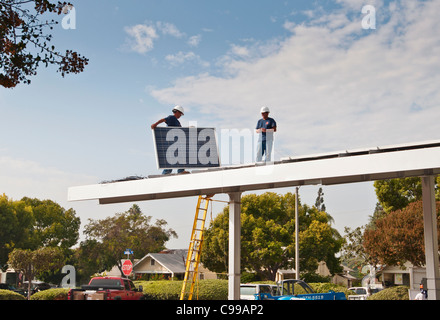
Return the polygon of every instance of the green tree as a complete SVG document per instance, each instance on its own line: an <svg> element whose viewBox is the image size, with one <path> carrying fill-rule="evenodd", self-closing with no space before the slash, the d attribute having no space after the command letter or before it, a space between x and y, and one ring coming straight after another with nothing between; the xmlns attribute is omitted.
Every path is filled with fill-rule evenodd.
<svg viewBox="0 0 440 320"><path fill-rule="evenodd" d="M379 202L386 214L390 212L405 208L408 204L422 199L422 192L421 179L418 177L411 177L409 178L379 180L374 182L375 191ZM437 176L436 181L436 197L437 201L440 201L440 191L438 187L440 183L440 176Z"/></svg>
<svg viewBox="0 0 440 320"><path fill-rule="evenodd" d="M344 228L345 235L344 237L345 241L341 251L341 260L349 267L355 270L359 274L363 267L364 266L369 264L372 265L376 265L378 261L369 256L365 249L364 244L364 239L363 235L366 227L362 226L363 227L358 227L352 230L351 228L347 227Z"/></svg>
<svg viewBox="0 0 440 320"><path fill-rule="evenodd" d="M69 73L78 73L82 72L88 63L88 59L71 50L66 50L64 54L56 50L54 45L49 45L52 38L50 31L58 22L53 20L48 20L48 16L53 14L60 15L66 12L71 4L67 2L61 2L53 3L48 0L0 0L0 85L7 88L12 88L22 82L28 85L31 81L28 76L36 75L38 67L42 64L47 67L49 64L58 66L58 71L63 76Z"/></svg>
<svg viewBox="0 0 440 320"><path fill-rule="evenodd" d="M15 249L9 254L8 264L17 271L17 270L23 273L28 282L28 299L30 298L32 283L32 281L36 275L53 269L59 269L63 266L64 260L64 256L59 248L51 248L47 247L45 248L41 248L33 251L29 250Z"/></svg>
<svg viewBox="0 0 440 320"><path fill-rule="evenodd" d="M77 283L88 283L88 282L93 274L104 271L112 267L107 264L104 256L102 253L104 252L105 248L103 243L97 240L93 239L87 239L81 242L80 246L74 250L74 253L70 264L75 266L76 274L76 279Z"/></svg>
<svg viewBox="0 0 440 320"><path fill-rule="evenodd" d="M51 247L57 247L62 251L65 259L69 259L72 254L71 247L77 243L79 235L80 220L73 209L66 210L56 203L50 200L45 200L33 199L25 197L18 201L10 200L4 195L0 197L0 264L3 269L7 267L8 255L14 249L26 249L34 251L40 248ZM57 283L62 277L58 269L52 268L38 274L39 280Z"/></svg>
<svg viewBox="0 0 440 320"><path fill-rule="evenodd" d="M321 187L318 190L318 195L315 202L315 207L320 211L326 211L326 207L324 203L324 197L323 199L324 193Z"/></svg>
<svg viewBox="0 0 440 320"><path fill-rule="evenodd" d="M24 205L32 210L34 220L33 233L32 239L34 243L32 247L35 249L39 247L59 247L64 250L69 249L77 243L79 238L80 218L76 216L76 212L72 209L66 210L57 203L51 200L41 200L34 198L25 197L20 200Z"/></svg>
<svg viewBox="0 0 440 320"><path fill-rule="evenodd" d="M114 216L101 220L95 220L89 219L89 223L85 227L84 233L87 237L86 241L81 243L81 252L89 254L99 259L92 263L98 267L103 269L94 271L103 271L117 265L122 275L122 264L121 259L126 248L132 249L134 253L133 258L141 258L150 252L158 252L165 249L165 243L173 237L177 237L176 232L172 229L165 229L167 222L161 219L156 221L154 225L150 224L152 216L145 216L141 211L139 207L135 204L127 211L123 213L118 213ZM87 258L82 257L82 264L87 264Z"/></svg>
<svg viewBox="0 0 440 320"><path fill-rule="evenodd" d="M295 194L289 193L284 195L268 192L261 195L250 194L242 197L241 219L242 223L241 234L241 262L242 272L246 269L255 271L262 279L274 280L277 270L292 267L294 263L295 233ZM342 240L337 231L330 227L329 217L325 212L321 212L316 208L303 205L299 207L300 253L300 264L303 275L316 271L319 261L324 260L332 273L341 271L338 260L335 256L342 244ZM202 253L202 263L211 270L219 273L227 271L228 251L228 222L229 208L225 207L222 213L217 216L206 230Z"/></svg>
<svg viewBox="0 0 440 320"><path fill-rule="evenodd" d="M0 196L0 268L5 269L7 268L8 254L15 248L25 248L30 246L32 229L34 221L31 208L26 206L23 201L12 201L4 194Z"/></svg>

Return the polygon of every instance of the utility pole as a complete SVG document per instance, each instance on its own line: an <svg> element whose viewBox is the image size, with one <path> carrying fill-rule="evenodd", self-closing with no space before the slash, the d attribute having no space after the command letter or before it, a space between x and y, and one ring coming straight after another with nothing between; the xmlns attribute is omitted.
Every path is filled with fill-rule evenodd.
<svg viewBox="0 0 440 320"><path fill-rule="evenodd" d="M298 208L299 187L296 187L295 200L295 276L296 280L299 280L299 228L298 209Z"/></svg>

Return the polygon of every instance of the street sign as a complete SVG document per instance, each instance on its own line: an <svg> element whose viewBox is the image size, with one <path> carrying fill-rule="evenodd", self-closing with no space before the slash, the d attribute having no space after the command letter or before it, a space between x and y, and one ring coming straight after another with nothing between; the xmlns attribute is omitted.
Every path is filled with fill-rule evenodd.
<svg viewBox="0 0 440 320"><path fill-rule="evenodd" d="M125 260L122 266L122 270L123 274L127 276L131 274L133 267L132 262L129 260Z"/></svg>

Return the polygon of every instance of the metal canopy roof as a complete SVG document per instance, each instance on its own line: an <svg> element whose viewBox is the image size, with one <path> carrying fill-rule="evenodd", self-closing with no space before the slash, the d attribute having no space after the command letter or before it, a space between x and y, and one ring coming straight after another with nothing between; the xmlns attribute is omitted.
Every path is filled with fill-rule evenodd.
<svg viewBox="0 0 440 320"><path fill-rule="evenodd" d="M360 149L304 156L283 158L279 161L269 164L262 164L258 163L193 171L191 174L151 176L147 178L137 180L72 187L68 189L68 201L77 201L98 199L100 204L105 204L203 195L210 194L238 192L306 185L320 184L325 185L340 184L387 179L440 174L440 140L426 142Z"/></svg>

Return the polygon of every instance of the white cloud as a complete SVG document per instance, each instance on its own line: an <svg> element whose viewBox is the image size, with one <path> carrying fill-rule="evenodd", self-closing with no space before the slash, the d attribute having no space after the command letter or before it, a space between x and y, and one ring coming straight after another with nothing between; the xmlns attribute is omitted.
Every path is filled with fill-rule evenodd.
<svg viewBox="0 0 440 320"><path fill-rule="evenodd" d="M143 24L139 24L132 26L128 26L123 29L128 34L129 38L125 46L131 51L138 52L136 53L144 54L150 51L154 48L154 41L160 38L159 33L163 35L168 35L172 36L176 38L182 38L186 37L186 34L180 31L174 24L166 22L156 21L158 22L147 22Z"/></svg>
<svg viewBox="0 0 440 320"><path fill-rule="evenodd" d="M250 55L249 49L247 47L243 46L236 45L232 45L231 48L231 50L232 54L241 57L249 57Z"/></svg>
<svg viewBox="0 0 440 320"><path fill-rule="evenodd" d="M183 34L175 25L171 23L158 21L156 24L158 29L160 30L162 34L166 35L170 35L177 38L182 38L186 36L184 32Z"/></svg>
<svg viewBox="0 0 440 320"><path fill-rule="evenodd" d="M192 47L197 47L201 41L201 35L194 35L189 38L187 43Z"/></svg>
<svg viewBox="0 0 440 320"><path fill-rule="evenodd" d="M184 52L180 51L176 54L170 54L165 57L165 59L173 65L178 65L184 63L184 62L189 60L193 60L197 58L197 55L193 52Z"/></svg>
<svg viewBox="0 0 440 320"><path fill-rule="evenodd" d="M191 51L187 52L185 52L179 51L178 53L174 54L170 54L165 57L165 60L169 62L172 66L176 66L184 64L186 62L192 61L197 63L198 64L203 67L209 67L209 63L201 59L200 56Z"/></svg>
<svg viewBox="0 0 440 320"><path fill-rule="evenodd" d="M426 1L416 4L412 1L401 1L394 6L377 8L377 14L388 18L377 21L377 30L362 30L361 25L362 14L349 16L349 9L335 12L322 13L307 24L285 25L292 32L291 36L256 58L243 59L243 54L238 58L229 57L228 63L224 63L223 76L205 73L176 80L173 86L167 88L152 90L151 94L162 103L178 103L199 107L201 111L209 110L209 117L218 127L253 128L258 119L260 106L267 105L272 108L272 116L278 120L277 144L280 156L309 152L316 152L440 138L437 130L440 95L437 86L440 81L440 37L437 31L440 2Z"/></svg>
<svg viewBox="0 0 440 320"><path fill-rule="evenodd" d="M152 50L154 46L154 40L159 37L154 26L145 24L139 24L134 26L124 28L125 31L130 37L127 44L128 44L130 50L143 54L148 52Z"/></svg>

